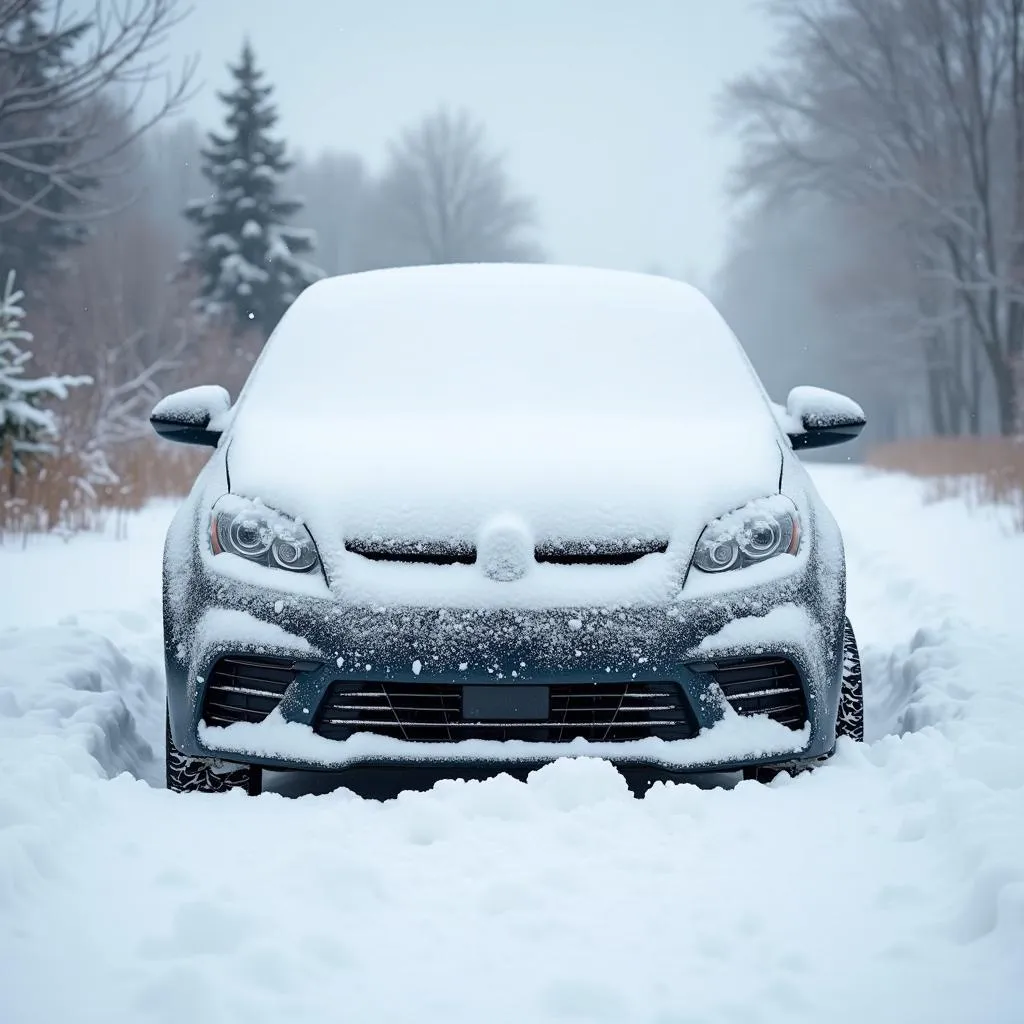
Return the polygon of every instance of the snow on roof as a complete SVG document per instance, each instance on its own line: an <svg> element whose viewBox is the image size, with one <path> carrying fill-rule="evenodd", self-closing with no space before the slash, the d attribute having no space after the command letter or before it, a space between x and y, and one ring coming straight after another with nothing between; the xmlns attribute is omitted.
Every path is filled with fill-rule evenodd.
<svg viewBox="0 0 1024 1024"><path fill-rule="evenodd" d="M317 395L338 411L388 408L410 410L644 411L667 415L697 409L736 412L768 423L770 415L753 372L727 325L707 299L691 286L664 278L615 271L544 265L490 265L405 268L323 279L306 290L292 306L273 335L243 395L261 414L307 409Z"/></svg>

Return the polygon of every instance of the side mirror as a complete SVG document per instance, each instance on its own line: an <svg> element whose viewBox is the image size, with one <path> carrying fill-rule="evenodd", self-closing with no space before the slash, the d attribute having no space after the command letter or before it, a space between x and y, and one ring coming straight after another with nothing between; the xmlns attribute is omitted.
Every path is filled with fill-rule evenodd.
<svg viewBox="0 0 1024 1024"><path fill-rule="evenodd" d="M149 420L157 434L162 438L180 443L216 447L227 424L227 416L231 407L230 396L225 388L214 385L205 385L177 392L162 399L154 408Z"/></svg>
<svg viewBox="0 0 1024 1024"><path fill-rule="evenodd" d="M782 420L783 427L795 449L825 447L845 442L857 438L866 423L866 417L861 407L851 399L841 394L816 387L798 386L790 391Z"/></svg>

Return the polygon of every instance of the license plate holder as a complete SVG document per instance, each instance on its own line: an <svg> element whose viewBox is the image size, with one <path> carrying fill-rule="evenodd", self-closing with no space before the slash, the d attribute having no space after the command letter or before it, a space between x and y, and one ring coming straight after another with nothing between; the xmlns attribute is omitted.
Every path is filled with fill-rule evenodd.
<svg viewBox="0 0 1024 1024"><path fill-rule="evenodd" d="M550 717L550 687L545 685L467 685L462 688L462 720L467 721L544 721Z"/></svg>

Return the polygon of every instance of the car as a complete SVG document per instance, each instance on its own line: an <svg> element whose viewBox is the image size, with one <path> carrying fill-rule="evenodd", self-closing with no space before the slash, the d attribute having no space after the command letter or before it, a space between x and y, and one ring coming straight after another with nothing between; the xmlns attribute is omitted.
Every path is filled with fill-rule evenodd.
<svg viewBox="0 0 1024 1024"><path fill-rule="evenodd" d="M596 757L661 778L730 770L755 778L818 764L833 753L838 737L863 738L863 697L856 641L847 616L842 534L796 453L852 439L866 423L862 409L849 398L813 387L795 387L782 407L771 402L738 341L707 298L681 281L624 272L543 265L458 265L384 270L320 280L302 293L276 326L233 405L222 386L203 385L166 397L152 411L152 425L163 439L215 448L170 525L165 548L163 590L167 693L167 786L175 791L261 790L263 769L342 770L396 765L520 774L562 757Z"/></svg>

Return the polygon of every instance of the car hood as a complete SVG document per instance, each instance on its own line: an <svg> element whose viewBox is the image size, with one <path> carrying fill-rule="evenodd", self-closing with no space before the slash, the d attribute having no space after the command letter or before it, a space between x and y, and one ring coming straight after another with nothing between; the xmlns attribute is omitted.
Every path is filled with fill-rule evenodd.
<svg viewBox="0 0 1024 1024"><path fill-rule="evenodd" d="M396 417L295 416L236 423L227 438L230 489L304 520L324 550L352 538L375 537L404 542L453 542L471 544L495 519L513 517L537 542L615 542L659 538L690 549L707 521L752 499L778 492L782 453L767 410L695 422L682 416L538 416L505 418L481 415Z"/></svg>

